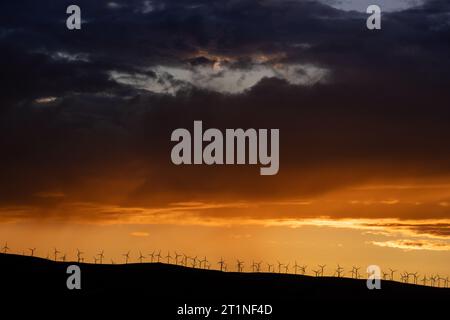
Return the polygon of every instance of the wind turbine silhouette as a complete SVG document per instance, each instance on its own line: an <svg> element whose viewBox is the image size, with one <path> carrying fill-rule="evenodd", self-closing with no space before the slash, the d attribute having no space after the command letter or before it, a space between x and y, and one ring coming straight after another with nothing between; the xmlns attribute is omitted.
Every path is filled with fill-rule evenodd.
<svg viewBox="0 0 450 320"><path fill-rule="evenodd" d="M184 262L184 266L186 267L188 266L188 262L189 256L187 256L187 255L183 253L182 256L183 254L182 265Z"/></svg>
<svg viewBox="0 0 450 320"><path fill-rule="evenodd" d="M138 260L139 258L139 260L141 264L144 258L145 260L145 256L142 255L141 251L139 251L139 255L140 253Z"/></svg>
<svg viewBox="0 0 450 320"><path fill-rule="evenodd" d="M28 250L32 251L31 252L31 257L34 257L34 253L36 249L37 248L29 248Z"/></svg>
<svg viewBox="0 0 450 320"><path fill-rule="evenodd" d="M323 278L324 274L324 270L326 266L327 265L318 265L318 266L321 270L321 275Z"/></svg>
<svg viewBox="0 0 450 320"><path fill-rule="evenodd" d="M335 272L335 273L339 279L341 277L344 270L344 268L343 268L338 264L336 269Z"/></svg>
<svg viewBox="0 0 450 320"><path fill-rule="evenodd" d="M183 255L179 254L175 251L175 264L178 265L178 258L182 256Z"/></svg>
<svg viewBox="0 0 450 320"><path fill-rule="evenodd" d="M253 260L252 262L252 266L251 264L252 270L252 272L255 272L256 268L256 264Z"/></svg>
<svg viewBox="0 0 450 320"><path fill-rule="evenodd" d="M6 253L11 249L8 247L8 242L5 242L5 244L3 248L2 247L3 253L7 254Z"/></svg>
<svg viewBox="0 0 450 320"><path fill-rule="evenodd" d="M269 274L270 272L274 272L274 265L272 264L267 263L268 269Z"/></svg>
<svg viewBox="0 0 450 320"><path fill-rule="evenodd" d="M382 271L382 276L383 274L382 278L383 280L387 280L387 275L388 277L389 273Z"/></svg>
<svg viewBox="0 0 450 320"><path fill-rule="evenodd" d="M243 270L243 266L244 262L239 260L237 260L237 266L238 272L242 272Z"/></svg>
<svg viewBox="0 0 450 320"><path fill-rule="evenodd" d="M411 274L413 277L414 284L418 285L417 284L418 276L418 272L414 272L416 273L411 273Z"/></svg>
<svg viewBox="0 0 450 320"><path fill-rule="evenodd" d="M98 254L100 263L101 265L103 263L104 255L104 250L103 250Z"/></svg>
<svg viewBox="0 0 450 320"><path fill-rule="evenodd" d="M427 278L425 274L421 280L424 286L426 286L428 278L427 280Z"/></svg>
<svg viewBox="0 0 450 320"><path fill-rule="evenodd" d="M97 256L93 256L94 264L97 264L98 258L97 260Z"/></svg>
<svg viewBox="0 0 450 320"><path fill-rule="evenodd" d="M431 275L430 275L429 279L431 283L432 288L434 286L435 286L436 277Z"/></svg>
<svg viewBox="0 0 450 320"><path fill-rule="evenodd" d="M281 273L281 267L284 265L278 261L277 260L278 266L278 273Z"/></svg>
<svg viewBox="0 0 450 320"><path fill-rule="evenodd" d="M57 256L60 252L55 248L54 249L54 261L57 261Z"/></svg>
<svg viewBox="0 0 450 320"><path fill-rule="evenodd" d="M398 270L394 270L390 268L389 268L391 276L391 279L393 282L394 278L394 273Z"/></svg>
<svg viewBox="0 0 450 320"><path fill-rule="evenodd" d="M311 270L315 273L315 277L319 277L320 273L320 270Z"/></svg>
<svg viewBox="0 0 450 320"><path fill-rule="evenodd" d="M126 252L128 253L122 254L125 258L125 264L128 264L130 251Z"/></svg>
<svg viewBox="0 0 450 320"><path fill-rule="evenodd" d="M82 260L82 257L81 257L83 253L84 252L81 252L77 247L77 260L79 264Z"/></svg>
<svg viewBox="0 0 450 320"><path fill-rule="evenodd" d="M295 261L295 263L293 267L294 269L294 274L297 274L298 268L299 270L299 265L297 265L297 261Z"/></svg>
<svg viewBox="0 0 450 320"><path fill-rule="evenodd" d="M262 261L258 262L256 264L256 272L260 272L261 268Z"/></svg>
<svg viewBox="0 0 450 320"><path fill-rule="evenodd" d="M299 267L302 273L302 275L305 275L306 271L307 265L304 265Z"/></svg>
<svg viewBox="0 0 450 320"><path fill-rule="evenodd" d="M161 258L162 258L161 254L161 250L160 249L157 255L156 254L157 260L158 264L159 263Z"/></svg>
<svg viewBox="0 0 450 320"><path fill-rule="evenodd" d="M289 269L289 264L291 263L288 263L288 264L284 266L285 270L286 275L287 274Z"/></svg>
<svg viewBox="0 0 450 320"><path fill-rule="evenodd" d="M225 262L221 256L220 262L219 260L218 264L220 265L220 271L223 271L223 267L224 269Z"/></svg>
<svg viewBox="0 0 450 320"><path fill-rule="evenodd" d="M193 257L195 258L191 258L192 262L192 267L195 268L196 268L197 262L197 256Z"/></svg>
<svg viewBox="0 0 450 320"><path fill-rule="evenodd" d="M66 254L64 253L65 254L61 257L61 261L65 262L66 260Z"/></svg>
<svg viewBox="0 0 450 320"><path fill-rule="evenodd" d="M352 275L354 274L355 279L359 279L359 273L360 267L354 266L352 268Z"/></svg>
<svg viewBox="0 0 450 320"><path fill-rule="evenodd" d="M173 257L170 255L170 251L168 251L168 253L166 257L164 258L167 258L167 263L170 264L170 259Z"/></svg>
<svg viewBox="0 0 450 320"><path fill-rule="evenodd" d="M202 262L203 264L203 268L206 269L206 263L209 261L206 259L206 255L203 260L199 260L199 268L202 268Z"/></svg>
<svg viewBox="0 0 450 320"><path fill-rule="evenodd" d="M154 257L154 250L152 253L148 254L151 258L151 261L149 262L153 263Z"/></svg>
<svg viewBox="0 0 450 320"><path fill-rule="evenodd" d="M436 277L437 283L437 287L440 287L440 284L441 278L439 274L437 274Z"/></svg>

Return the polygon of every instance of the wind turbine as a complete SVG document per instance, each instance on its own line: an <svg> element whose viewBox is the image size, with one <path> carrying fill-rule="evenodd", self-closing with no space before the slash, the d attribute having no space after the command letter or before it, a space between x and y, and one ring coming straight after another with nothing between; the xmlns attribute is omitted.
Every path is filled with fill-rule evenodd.
<svg viewBox="0 0 450 320"><path fill-rule="evenodd" d="M285 272L287 275L289 268L289 263L283 267L285 267Z"/></svg>
<svg viewBox="0 0 450 320"><path fill-rule="evenodd" d="M302 273L302 275L305 275L306 271L307 265L304 265L299 267Z"/></svg>
<svg viewBox="0 0 450 320"><path fill-rule="evenodd" d="M8 242L7 241L2 249L4 254L6 254L10 249L8 246Z"/></svg>
<svg viewBox="0 0 450 320"><path fill-rule="evenodd" d="M170 259L173 257L170 255L170 251L168 251L168 253L166 257L164 258L167 258L167 263L170 264Z"/></svg>
<svg viewBox="0 0 450 320"><path fill-rule="evenodd" d="M184 262L184 266L186 267L188 266L188 262L189 256L187 256L187 255L183 253L182 255L183 255L182 265Z"/></svg>
<svg viewBox="0 0 450 320"><path fill-rule="evenodd" d="M195 258L191 258L192 262L192 267L195 268L196 268L197 262L197 256L193 257Z"/></svg>
<svg viewBox="0 0 450 320"><path fill-rule="evenodd" d="M60 252L55 248L54 249L54 261L57 261L57 256Z"/></svg>
<svg viewBox="0 0 450 320"><path fill-rule="evenodd" d="M387 280L387 275L388 277L389 273L382 271L382 273L383 277L382 275L383 280Z"/></svg>
<svg viewBox="0 0 450 320"><path fill-rule="evenodd" d="M324 268L327 266L325 265L318 265L318 266L321 270L321 275L323 278L324 274Z"/></svg>
<svg viewBox="0 0 450 320"><path fill-rule="evenodd" d="M344 270L344 268L342 268L338 263L335 273L339 279L341 277Z"/></svg>
<svg viewBox="0 0 450 320"><path fill-rule="evenodd" d="M427 280L427 278L425 274L421 280L424 286L426 286L428 278Z"/></svg>
<svg viewBox="0 0 450 320"><path fill-rule="evenodd" d="M125 258L125 264L128 264L130 251L126 252L128 253L122 254Z"/></svg>
<svg viewBox="0 0 450 320"><path fill-rule="evenodd" d="M320 270L311 270L315 273L315 277L319 277L320 273Z"/></svg>
<svg viewBox="0 0 450 320"><path fill-rule="evenodd" d="M152 253L148 254L151 258L151 263L153 263L154 257L154 250Z"/></svg>
<svg viewBox="0 0 450 320"><path fill-rule="evenodd" d="M256 265L256 272L260 272L261 268L262 260L261 262L257 262Z"/></svg>
<svg viewBox="0 0 450 320"><path fill-rule="evenodd" d="M77 260L79 264L82 260L82 256L83 252L81 252L77 247Z"/></svg>
<svg viewBox="0 0 450 320"><path fill-rule="evenodd" d="M391 276L391 279L393 282L394 278L394 273L398 271L396 270L392 270L394 269L389 268Z"/></svg>
<svg viewBox="0 0 450 320"><path fill-rule="evenodd" d="M206 259L206 255L204 258L205 259L199 260L199 268L202 268L202 262L203 264L203 268L206 269L206 263L209 261Z"/></svg>
<svg viewBox="0 0 450 320"><path fill-rule="evenodd" d="M175 264L178 265L178 258L182 256L183 255L179 254L175 251Z"/></svg>
<svg viewBox="0 0 450 320"><path fill-rule="evenodd" d="M138 260L139 258L139 260L141 264L144 258L145 260L145 256L142 255L141 251L139 251L139 255L140 253Z"/></svg>
<svg viewBox="0 0 450 320"><path fill-rule="evenodd" d="M278 261L277 260L278 266L278 273L281 273L281 267L284 265Z"/></svg>
<svg viewBox="0 0 450 320"><path fill-rule="evenodd" d="M255 272L256 268L256 264L253 260L252 262L252 266L251 264L252 270L252 272Z"/></svg>
<svg viewBox="0 0 450 320"><path fill-rule="evenodd" d="M418 276L418 272L414 272L416 273L411 273L411 275L412 275L414 280L414 284L418 285L417 284Z"/></svg>
<svg viewBox="0 0 450 320"><path fill-rule="evenodd" d="M274 267L273 269L274 265L272 264L267 263L269 264L267 264L268 268L268 272L271 273L269 272L274 272Z"/></svg>
<svg viewBox="0 0 450 320"><path fill-rule="evenodd" d="M104 257L104 250L103 250L98 254L99 258L100 264L102 264Z"/></svg>
<svg viewBox="0 0 450 320"><path fill-rule="evenodd" d="M31 252L31 257L34 257L34 253L36 249L37 248L29 248L28 250L32 251Z"/></svg>
<svg viewBox="0 0 450 320"><path fill-rule="evenodd" d="M61 261L65 262L66 260L66 254L64 253L65 254L61 257Z"/></svg>
<svg viewBox="0 0 450 320"><path fill-rule="evenodd" d="M223 271L223 267L224 269L225 262L221 256L220 262L219 260L218 264L220 265L220 271Z"/></svg>
<svg viewBox="0 0 450 320"><path fill-rule="evenodd" d="M435 276L431 276L431 274L429 279L431 283L432 288L434 285L435 287L435 283L436 277Z"/></svg>
<svg viewBox="0 0 450 320"><path fill-rule="evenodd" d="M161 258L162 258L161 254L161 250L160 249L157 255L156 254L157 260L158 264L159 263Z"/></svg>
<svg viewBox="0 0 450 320"><path fill-rule="evenodd" d="M245 263L239 260L237 260L237 266L238 272L242 272L243 270L243 264Z"/></svg>
<svg viewBox="0 0 450 320"><path fill-rule="evenodd" d="M298 274L297 273L299 266L297 263L297 261L295 261L295 263L293 267L294 269L294 274Z"/></svg>
<svg viewBox="0 0 450 320"><path fill-rule="evenodd" d="M440 287L441 286L440 282L442 279L438 273L436 276L437 279L436 279L438 283L438 285L436 286Z"/></svg>
<svg viewBox="0 0 450 320"><path fill-rule="evenodd" d="M93 256L94 264L97 264L98 258L97 260L97 256Z"/></svg>
<svg viewBox="0 0 450 320"><path fill-rule="evenodd" d="M353 269L354 267L355 279L359 279L360 278L359 271L361 268L361 267L354 266Z"/></svg>

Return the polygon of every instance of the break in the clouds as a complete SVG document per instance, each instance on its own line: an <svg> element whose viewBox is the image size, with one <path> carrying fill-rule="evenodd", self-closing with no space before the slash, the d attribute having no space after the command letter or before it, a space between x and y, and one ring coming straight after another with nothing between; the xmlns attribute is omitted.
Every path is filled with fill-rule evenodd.
<svg viewBox="0 0 450 320"><path fill-rule="evenodd" d="M275 78L284 80L288 83L294 85L313 85L326 79L327 71L323 69L310 65L253 65L244 69L237 67L222 66L220 62L216 62L211 66L196 66L180 67L158 66L153 69L146 70L148 73L125 73L114 71L110 71L111 78L118 83L155 93L160 93L175 94L181 90L185 90L191 87L214 91L222 93L238 94L250 89L264 78Z"/></svg>
<svg viewBox="0 0 450 320"><path fill-rule="evenodd" d="M356 218L447 219L450 215L448 187L427 188L448 185L450 174L449 127L450 44L449 1L431 0L413 6L400 1L384 2L383 30L372 32L366 29L367 14L361 11L348 11L345 3L312 1L235 1L187 0L81 1L83 26L80 31L68 31L65 24L67 1L7 1L0 12L0 58L2 62L0 108L0 213L2 220L36 217L83 218L90 221L126 219L131 212L166 212L176 203L204 203L201 208L177 207L177 219L196 210L205 218L248 217L259 219L301 219L319 215L334 218ZM170 160L170 133L177 128L190 128L194 120L202 120L205 126L217 128L280 128L280 170L278 176L261 178L252 167L174 167ZM413 185L412 189L355 189L387 185ZM115 208L99 211L85 208Z"/></svg>

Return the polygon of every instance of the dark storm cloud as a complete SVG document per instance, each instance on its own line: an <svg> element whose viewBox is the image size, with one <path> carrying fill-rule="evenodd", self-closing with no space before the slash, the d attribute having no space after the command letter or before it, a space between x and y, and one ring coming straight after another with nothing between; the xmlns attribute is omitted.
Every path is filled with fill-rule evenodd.
<svg viewBox="0 0 450 320"><path fill-rule="evenodd" d="M449 5L444 1L428 1L424 6L384 15L382 31L370 32L365 28L366 14L341 11L315 1L80 1L83 23L81 31L68 31L65 27L67 1L15 1L2 4L0 42L1 75L0 166L0 201L6 205L29 204L52 206L65 201L95 201L148 206L186 200L211 199L242 199L292 197L316 194L375 178L389 177L444 176L450 174L449 127L450 42ZM193 120L203 120L207 127L230 128L281 128L281 172L275 177L260 177L255 167L174 167L170 161L170 133L177 127L191 128ZM256 84L251 83L236 94L223 93L220 83L215 87L205 86L219 77L241 76L255 74ZM221 62L224 71L208 74L198 82L179 78L179 73L213 67L216 62ZM309 82L312 68L324 71L321 81ZM294 72L281 76L269 76L281 65ZM171 94L162 94L152 89L168 85L175 89ZM55 197L38 196L55 192L65 196ZM305 79L304 83L295 83L296 78ZM115 79L110 72L120 74Z"/></svg>

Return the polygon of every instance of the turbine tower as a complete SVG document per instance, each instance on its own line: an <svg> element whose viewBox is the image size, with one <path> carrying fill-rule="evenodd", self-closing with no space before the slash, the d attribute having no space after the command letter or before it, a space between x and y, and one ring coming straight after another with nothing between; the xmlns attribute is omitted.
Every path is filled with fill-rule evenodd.
<svg viewBox="0 0 450 320"><path fill-rule="evenodd" d="M175 264L178 265L178 258L182 256L183 255L179 254L175 251Z"/></svg>
<svg viewBox="0 0 450 320"><path fill-rule="evenodd" d="M122 254L125 258L125 264L128 264L130 251L126 252L128 253Z"/></svg>
<svg viewBox="0 0 450 320"><path fill-rule="evenodd" d="M392 270L394 269L389 268L391 276L391 280L394 281L394 273L398 271L396 270Z"/></svg>
<svg viewBox="0 0 450 320"><path fill-rule="evenodd" d="M6 254L10 249L8 246L8 242L7 241L2 249L4 254Z"/></svg>
<svg viewBox="0 0 450 320"><path fill-rule="evenodd" d="M154 257L154 250L152 253L148 254L151 258L151 261L149 262L153 263Z"/></svg>
<svg viewBox="0 0 450 320"><path fill-rule="evenodd" d="M161 258L162 258L161 254L161 250L160 249L157 255L156 254L157 260L158 264L159 263Z"/></svg>
<svg viewBox="0 0 450 320"><path fill-rule="evenodd" d="M104 255L104 250L103 250L98 254L100 263L101 265L103 263Z"/></svg>
<svg viewBox="0 0 450 320"><path fill-rule="evenodd" d="M29 249L31 253L30 256L33 257L34 257L34 253L36 249L37 248L29 248L28 251Z"/></svg>
<svg viewBox="0 0 450 320"><path fill-rule="evenodd" d="M342 275L344 270L344 268L343 268L338 264L336 269L335 272L335 273L339 279Z"/></svg>
<svg viewBox="0 0 450 320"><path fill-rule="evenodd" d="M304 265L299 267L301 271L301 274L304 275L305 275L306 271L307 265Z"/></svg>
<svg viewBox="0 0 450 320"><path fill-rule="evenodd" d="M167 264L170 264L170 259L173 257L170 255L170 251L168 251L168 253L166 257L164 258L167 258Z"/></svg>
<svg viewBox="0 0 450 320"><path fill-rule="evenodd" d="M242 272L243 270L243 266L244 262L243 261L237 260L237 268L238 272Z"/></svg>
<svg viewBox="0 0 450 320"><path fill-rule="evenodd" d="M54 249L54 261L57 261L57 256L60 252L55 248Z"/></svg>
<svg viewBox="0 0 450 320"><path fill-rule="evenodd" d="M221 256L220 262L219 260L218 264L220 265L220 271L223 271L225 263L225 262Z"/></svg>
<svg viewBox="0 0 450 320"><path fill-rule="evenodd" d="M83 252L81 252L77 247L77 259L78 263L82 262L83 260L82 256Z"/></svg>
<svg viewBox="0 0 450 320"><path fill-rule="evenodd" d="M319 269L320 267L321 273L322 278L324 275L324 270L326 266L327 265L318 265Z"/></svg>
<svg viewBox="0 0 450 320"><path fill-rule="evenodd" d="M139 258L139 260L141 264L144 258L145 260L145 256L142 255L141 251L139 251L139 255L140 253L138 260Z"/></svg>

